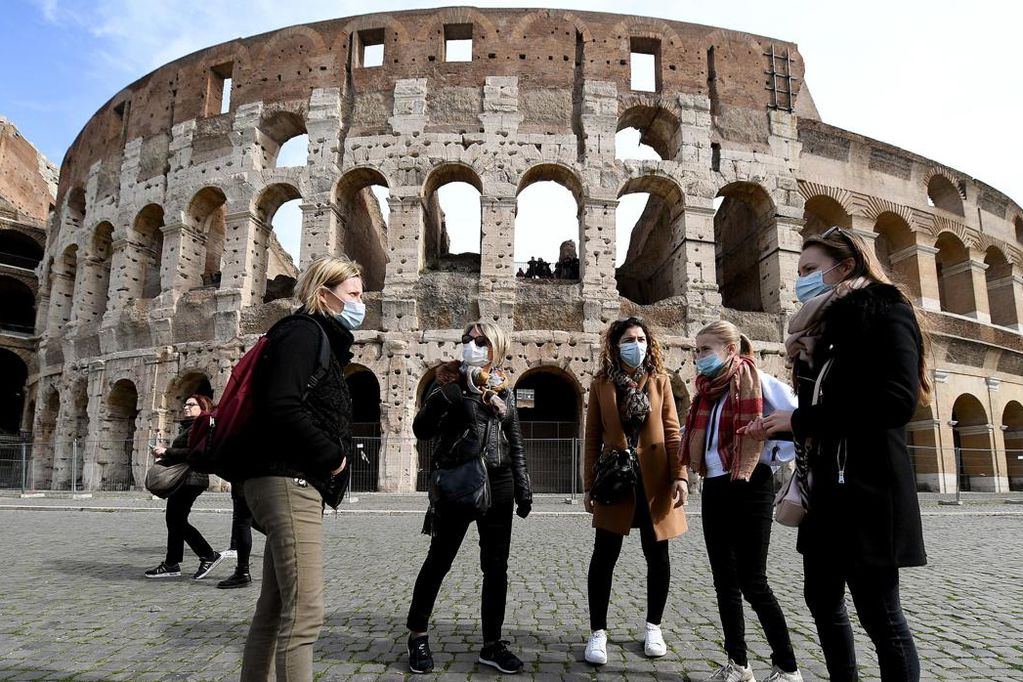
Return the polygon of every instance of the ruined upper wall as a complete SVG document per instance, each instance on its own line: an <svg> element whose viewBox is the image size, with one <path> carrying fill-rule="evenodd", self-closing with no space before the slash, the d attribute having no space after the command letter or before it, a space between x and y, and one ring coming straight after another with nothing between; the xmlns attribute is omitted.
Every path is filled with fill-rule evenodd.
<svg viewBox="0 0 1023 682"><path fill-rule="evenodd" d="M430 81L431 125L441 129L480 130L479 113L486 76L517 75L525 116L522 131L572 134L574 106L583 80L614 82L622 93L630 92L630 50L657 51L659 92L703 94L712 100L719 137L766 140L768 124L763 112L771 106L773 94L766 86L771 52L791 57L781 68L791 70L793 94L798 95L803 73L803 61L793 43L713 27L616 14L527 9L480 9L461 7L374 14L295 26L210 47L163 66L120 91L91 118L67 152L61 171L60 196L70 187L84 184L91 166L100 161L112 176L119 172L121 151L127 141L142 137L144 148L166 149L172 125L195 119L204 120L203 131L213 136L230 132L230 118L238 106L259 101L270 107L277 103L307 102L314 88L340 88L350 105L348 117L351 135L386 133L393 108L394 85L398 79L425 78ZM470 25L474 56L471 62L445 62L445 30L465 32ZM384 43L383 66L361 67L362 45L376 40ZM229 72L233 82L229 113L220 115L217 81Z"/></svg>
<svg viewBox="0 0 1023 682"><path fill-rule="evenodd" d="M29 142L21 135L16 127L5 118L0 117L0 210L17 212L22 217L41 223L46 222L51 206L55 200L57 181L57 169Z"/></svg>

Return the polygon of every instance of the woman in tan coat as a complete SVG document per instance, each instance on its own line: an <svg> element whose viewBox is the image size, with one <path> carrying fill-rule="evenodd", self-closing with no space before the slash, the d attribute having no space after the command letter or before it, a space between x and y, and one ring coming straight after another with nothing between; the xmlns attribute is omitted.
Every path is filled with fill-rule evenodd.
<svg viewBox="0 0 1023 682"><path fill-rule="evenodd" d="M642 319L631 317L614 322L605 334L601 352L601 368L590 387L585 439L585 508L594 515L595 541L588 574L588 595L591 631L584 658L594 665L607 663L607 615L614 569L624 538L632 528L638 528L648 569L646 626L642 636L646 656L664 656L667 650L660 627L670 580L668 540L687 531L683 509L688 493L687 476L679 458L679 425L669 378L664 369L659 345ZM635 447L640 475L635 490L615 505L600 505L591 498L595 463L603 452Z"/></svg>

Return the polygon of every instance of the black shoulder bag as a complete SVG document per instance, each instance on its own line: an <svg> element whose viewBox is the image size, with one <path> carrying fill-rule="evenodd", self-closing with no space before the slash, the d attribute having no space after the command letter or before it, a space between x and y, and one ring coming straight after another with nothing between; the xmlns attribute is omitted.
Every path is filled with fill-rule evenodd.
<svg viewBox="0 0 1023 682"><path fill-rule="evenodd" d="M636 488L639 474L637 448L641 426L632 430L627 439L627 447L623 449L610 449L600 455L594 465L594 481L590 491L591 499L601 505L614 505L626 499Z"/></svg>

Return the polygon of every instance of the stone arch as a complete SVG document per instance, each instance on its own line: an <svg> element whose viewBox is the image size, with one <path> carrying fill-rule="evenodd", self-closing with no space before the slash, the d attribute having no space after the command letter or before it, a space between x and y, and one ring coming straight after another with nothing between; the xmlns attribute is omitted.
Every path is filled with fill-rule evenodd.
<svg viewBox="0 0 1023 682"><path fill-rule="evenodd" d="M932 405L919 405L907 428L907 443L917 485L919 491L939 492L941 488L941 454L938 444L939 422L935 419Z"/></svg>
<svg viewBox="0 0 1023 682"><path fill-rule="evenodd" d="M514 390L531 481L535 492L570 492L579 490L577 450L581 435L582 413L582 391L575 377L561 367L549 365L541 365L528 369L515 380Z"/></svg>
<svg viewBox="0 0 1023 682"><path fill-rule="evenodd" d="M29 286L22 281L6 275L0 275L0 331L20 336L30 336L35 332L36 306L35 294Z"/></svg>
<svg viewBox="0 0 1023 682"><path fill-rule="evenodd" d="M298 268L292 255L283 247L275 229L274 219L279 209L288 202L303 199L299 189L292 184L281 182L268 185L254 197L251 209L257 221L262 227L259 235L265 235L265 239L257 238L254 246L253 281L258 297L267 302L281 298L288 298L293 294L298 275ZM299 225L300 235L303 228Z"/></svg>
<svg viewBox="0 0 1023 682"><path fill-rule="evenodd" d="M104 221L95 227L87 250L84 265L83 289L80 295L82 309L79 317L85 322L98 322L107 310L111 275L114 227L111 223Z"/></svg>
<svg viewBox="0 0 1023 682"><path fill-rule="evenodd" d="M1017 328L1022 320L1018 319L1018 308L1013 283L1013 267L1003 251L997 245L991 245L986 249L984 262L987 267L985 271L986 286L992 324Z"/></svg>
<svg viewBox="0 0 1023 682"><path fill-rule="evenodd" d="M1023 490L1023 459L1019 459L1023 456L1023 405L1018 401L1009 401L1003 410L1001 427L1004 433L1007 474L1009 481L1009 489L1016 491Z"/></svg>
<svg viewBox="0 0 1023 682"><path fill-rule="evenodd" d="M836 198L828 195L815 195L807 198L804 203L804 226L801 233L804 238L821 234L830 227L837 226L850 229L852 220L849 210Z"/></svg>
<svg viewBox="0 0 1023 682"><path fill-rule="evenodd" d="M184 402L189 396L197 394L214 399L214 392L209 375L203 370L191 368L182 370L170 381L163 397L162 406L173 422L181 412Z"/></svg>
<svg viewBox="0 0 1023 682"><path fill-rule="evenodd" d="M920 290L919 274L915 267L915 259L909 257L916 244L916 240L908 222L901 215L886 210L877 216L873 229L877 236L874 240L874 249L878 259L895 281L905 286L918 298Z"/></svg>
<svg viewBox="0 0 1023 682"><path fill-rule="evenodd" d="M337 248L350 258L359 263L363 271L364 291L379 291L383 289L386 271L388 238L387 231L387 218L372 187L381 187L389 190L389 184L386 178L379 170L369 167L359 167L346 172L333 187L331 200L334 207L331 229L334 233L331 242L337 244Z"/></svg>
<svg viewBox="0 0 1023 682"><path fill-rule="evenodd" d="M937 272L940 306L942 311L965 315L973 313L976 309L976 300L971 269L969 250L957 236L950 232L944 232L939 235L935 245L939 252L935 256Z"/></svg>
<svg viewBox="0 0 1023 682"><path fill-rule="evenodd" d="M636 128L640 133L639 143L649 146L659 154L662 160L675 160L682 142L681 127L677 116L669 107L646 104L635 104L620 112L616 133L628 128Z"/></svg>
<svg viewBox="0 0 1023 682"><path fill-rule="evenodd" d="M959 216L964 216L963 201L964 197L959 180L942 171L934 171L927 180L926 188L929 205L949 212Z"/></svg>
<svg viewBox="0 0 1023 682"><path fill-rule="evenodd" d="M55 453L58 447L63 448L66 444L55 443L58 419L60 411L60 395L57 386L52 383L41 387L42 397L37 403L33 427L33 459L37 464L38 469L34 473L36 481L46 487L52 485L53 470L56 458Z"/></svg>
<svg viewBox="0 0 1023 682"><path fill-rule="evenodd" d="M629 239L626 258L616 270L617 287L620 294L638 304L649 304L679 294L672 267L675 249L674 245L683 241L685 228L685 193L674 179L663 175L649 174L629 178L619 187L618 198L633 193L647 193L649 197L643 212L634 226L615 225L616 241Z"/></svg>
<svg viewBox="0 0 1023 682"><path fill-rule="evenodd" d="M381 441L381 394L380 383L375 373L366 366L355 363L345 366L345 375L352 401L352 428L354 452L353 457L348 464L351 468L351 490L357 492L376 492L379 488Z"/></svg>
<svg viewBox="0 0 1023 682"><path fill-rule="evenodd" d="M62 229L66 234L73 234L83 226L86 212L86 194L83 186L76 185L69 190L65 198L65 202L64 219Z"/></svg>
<svg viewBox="0 0 1023 682"><path fill-rule="evenodd" d="M536 278L547 280L555 273L542 265L541 260L549 266L561 261L561 252L568 241L574 242L576 256L580 258L579 278L583 276L582 253L585 246L583 239L582 205L583 187L581 180L574 170L563 164L554 161L531 166L522 173L518 182L516 193L515 226L513 240L516 269L526 268L528 259L536 257L536 267L530 266ZM575 226L569 225L571 220L566 212L561 215L562 225L556 226L550 221L543 226L549 242L545 239L543 247L531 242L529 232L525 226L526 220L537 220L538 215L568 201L570 194L575 203ZM560 189L550 186L532 187L540 183L555 183ZM536 192L546 195L541 199ZM544 207L539 205L538 201L544 201ZM542 249L541 254L531 252Z"/></svg>
<svg viewBox="0 0 1023 682"><path fill-rule="evenodd" d="M768 191L760 184L748 182L735 182L722 187L717 196L722 199L714 218L715 268L718 287L724 307L753 312L763 312L775 308L775 302L770 299L768 288L764 286L769 274L766 261L760 257L766 247L765 240L777 227L776 206Z"/></svg>
<svg viewBox="0 0 1023 682"><path fill-rule="evenodd" d="M528 36L533 23L542 18L562 19L564 24L571 25L582 38L585 44L593 41L592 34L586 22L570 11L555 9L549 10L538 10L528 11L515 25L510 32L514 40L520 40L517 36Z"/></svg>
<svg viewBox="0 0 1023 682"><path fill-rule="evenodd" d="M44 253L43 246L36 240L26 234L13 229L0 229L0 264L27 270L35 270L43 259Z"/></svg>
<svg viewBox="0 0 1023 682"><path fill-rule="evenodd" d="M162 261L164 241L163 229L165 221L163 208L157 204L148 204L140 210L133 221L131 241L134 242L134 250L137 254L137 261L131 265L137 274L136 276L123 278L121 286L127 289L128 297L146 300L155 298L162 293Z"/></svg>
<svg viewBox="0 0 1023 682"><path fill-rule="evenodd" d="M140 411L137 386L130 379L120 379L111 383L103 405L103 416L98 438L92 453L86 452L83 479L89 489L127 490L134 484L132 470L137 421Z"/></svg>
<svg viewBox="0 0 1023 682"><path fill-rule="evenodd" d="M256 130L256 142L259 148L260 168L272 168L276 167L282 147L292 139L308 135L305 119L302 113L286 110L277 110L261 118Z"/></svg>
<svg viewBox="0 0 1023 682"><path fill-rule="evenodd" d="M972 394L966 393L961 395L954 401L951 419L956 423L953 428L954 446L960 450L959 465L959 481L960 489L966 491L994 491L996 474L992 438L992 426L983 402Z"/></svg>
<svg viewBox="0 0 1023 682"><path fill-rule="evenodd" d="M483 13L476 8L464 6L441 8L432 13L430 20L423 25L416 38L421 43L438 45L436 54L443 54L442 48L444 39L444 26L454 24L471 24L480 29L481 33L473 32L474 41L478 39L485 40L489 37L496 37L498 31L493 22ZM432 42L439 38L440 43Z"/></svg>
<svg viewBox="0 0 1023 682"><path fill-rule="evenodd" d="M426 262L425 267L430 270L450 270L479 273L481 265L482 241L482 200L480 204L478 249L458 254L450 253L451 244L444 213L440 204L439 189L451 183L464 183L474 188L481 198L484 186L481 178L475 169L464 163L448 162L437 166L430 170L425 179L422 186L424 245Z"/></svg>
<svg viewBox="0 0 1023 682"><path fill-rule="evenodd" d="M191 244L192 258L181 258L186 268L186 279L192 287L219 287L223 271L227 197L219 187L207 186L197 192L189 204L186 213L187 224L191 229Z"/></svg>
<svg viewBox="0 0 1023 682"><path fill-rule="evenodd" d="M25 361L17 354L6 348L0 348L0 434L18 434L21 426L25 400L25 385L28 375L28 367Z"/></svg>

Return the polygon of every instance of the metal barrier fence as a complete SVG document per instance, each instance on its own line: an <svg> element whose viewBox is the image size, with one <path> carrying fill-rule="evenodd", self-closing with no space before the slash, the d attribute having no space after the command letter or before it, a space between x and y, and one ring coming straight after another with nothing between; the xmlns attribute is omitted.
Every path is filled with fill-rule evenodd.
<svg viewBox="0 0 1023 682"><path fill-rule="evenodd" d="M1023 491L1023 449L996 450L988 448L917 446L909 446L910 458L919 492L940 492L952 495L958 500L962 493L1000 493L1012 491Z"/></svg>

